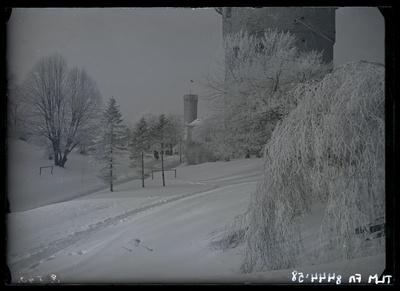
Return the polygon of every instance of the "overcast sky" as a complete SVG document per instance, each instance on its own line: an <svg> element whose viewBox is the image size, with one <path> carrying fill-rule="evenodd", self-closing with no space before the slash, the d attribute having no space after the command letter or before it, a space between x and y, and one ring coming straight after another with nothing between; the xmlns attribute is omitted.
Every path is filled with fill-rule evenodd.
<svg viewBox="0 0 400 291"><path fill-rule="evenodd" d="M123 8L43 9L22 8L13 10L7 28L7 57L10 71L15 75L18 82L25 78L28 71L41 57L59 53L65 57L69 66L84 67L92 78L97 82L104 100L114 96L122 111L124 120L128 122L136 120L146 113L167 113L174 110L181 113L183 109L183 95L191 92L200 96L204 95L206 91L200 84L202 77L214 61L215 55L222 43L222 17L214 9L154 8ZM336 42L334 48L334 66L361 59L384 63L384 20L377 8L341 8L336 11ZM199 116L207 109L200 103Z"/></svg>

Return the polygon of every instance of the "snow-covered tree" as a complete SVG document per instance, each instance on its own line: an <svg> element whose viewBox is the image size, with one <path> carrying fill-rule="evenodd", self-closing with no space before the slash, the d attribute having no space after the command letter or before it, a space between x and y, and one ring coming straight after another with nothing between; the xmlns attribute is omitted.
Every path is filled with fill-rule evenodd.
<svg viewBox="0 0 400 291"><path fill-rule="evenodd" d="M223 150L233 156L244 156L250 153L260 154L264 145L269 138L276 123L295 106L287 96L287 92L298 84L315 79L319 80L331 70L331 64L322 63L322 52L313 52L303 53L298 50L295 36L289 33L275 30L267 30L261 38L242 31L236 34L226 36L221 53L217 57L215 65L206 76L204 85L211 90L208 98L217 115L222 117L220 136L225 138L222 144L227 147ZM215 142L220 144L220 140Z"/></svg>
<svg viewBox="0 0 400 291"><path fill-rule="evenodd" d="M143 117L135 124L131 134L131 137L129 145L130 149L130 158L132 162L132 166L136 166L140 160L141 163L141 169L142 187L145 187L144 180L144 152L150 148L150 136L149 127L145 118Z"/></svg>
<svg viewBox="0 0 400 291"><path fill-rule="evenodd" d="M170 111L166 116L170 123L170 130L167 142L169 146L169 150L172 155L173 149L173 147L178 144L181 140L184 134L184 130L183 117L182 115L176 112Z"/></svg>
<svg viewBox="0 0 400 291"><path fill-rule="evenodd" d="M100 125L98 131L98 135L94 142L91 150L96 160L105 163L105 167L101 169L98 176L103 181L110 186L110 191L113 191L113 183L118 178L115 172L115 166L118 164L117 157L122 155L122 154L126 149L125 143L126 135L125 125L121 124L123 123L122 114L113 96L109 100L107 105L102 114Z"/></svg>
<svg viewBox="0 0 400 291"><path fill-rule="evenodd" d="M97 85L84 70L76 68L69 70L65 60L60 54L55 54L41 59L36 63L29 73L22 85L20 90L27 108L27 113L24 125L30 134L47 138L50 142L52 147L55 165L64 167L68 155L93 129L98 116L101 98Z"/></svg>
<svg viewBox="0 0 400 291"><path fill-rule="evenodd" d="M244 254L241 272L251 272L291 268L306 263L299 260L304 250L300 231L304 215L310 212L313 204L319 202L326 204L325 215L320 228L320 243L315 245L314 256L310 263L323 263L339 259L349 259L383 252L385 244L384 233L378 234L374 231L374 226L385 222L385 123L384 67L378 64L361 61L338 67L321 81L305 83L294 88L290 93L298 105L278 124L264 150L264 162L262 176L245 214L237 217L213 243L224 248L232 247L244 243Z"/></svg>
<svg viewBox="0 0 400 291"><path fill-rule="evenodd" d="M163 158L165 149L165 145L170 139L174 132L172 124L165 114L160 114L158 118L158 121L151 127L150 132L151 139L158 144L159 144L160 148L161 156L161 161L163 186L165 186L164 163Z"/></svg>
<svg viewBox="0 0 400 291"><path fill-rule="evenodd" d="M227 140L226 131L224 131L224 121L223 116L214 114L208 116L202 120L202 123L195 126L192 131L192 139L195 143L200 144L207 149L210 154L212 153L212 155L208 155L210 158L209 162L217 159L224 160L229 160L230 153L233 151L229 148L233 145L224 144Z"/></svg>

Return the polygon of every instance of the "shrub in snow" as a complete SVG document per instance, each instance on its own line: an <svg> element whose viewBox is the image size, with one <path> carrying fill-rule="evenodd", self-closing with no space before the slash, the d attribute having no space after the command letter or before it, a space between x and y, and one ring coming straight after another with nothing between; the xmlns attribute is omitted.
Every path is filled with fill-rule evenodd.
<svg viewBox="0 0 400 291"><path fill-rule="evenodd" d="M377 237L371 230L371 224L378 220L384 220L384 195L385 191L384 162L384 67L377 64L361 61L354 63L350 63L337 68L320 82L303 84L293 89L288 95L299 104L278 124L264 150L264 162L262 176L255 191L252 195L248 210L245 214L237 217L212 244L228 248L237 245L237 241L244 243L245 250L241 267L241 272L251 272L290 268L301 265L300 257L302 250L302 244L300 231L304 214L309 213L312 205L317 201L327 203L319 235L319 243L315 249L314 263L321 263L341 259L347 259L384 252L384 237Z"/></svg>
<svg viewBox="0 0 400 291"><path fill-rule="evenodd" d="M187 142L185 152L186 159L188 165L192 165L199 164L207 162L215 162L216 158L212 151L206 148L206 147L199 143L193 142Z"/></svg>

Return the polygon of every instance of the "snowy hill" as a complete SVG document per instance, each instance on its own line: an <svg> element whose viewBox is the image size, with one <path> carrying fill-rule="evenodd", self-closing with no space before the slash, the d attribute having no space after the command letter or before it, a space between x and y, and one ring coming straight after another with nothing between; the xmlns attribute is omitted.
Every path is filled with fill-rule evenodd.
<svg viewBox="0 0 400 291"><path fill-rule="evenodd" d="M33 193L40 195L40 189L57 189L57 183L66 181L60 173L70 177L68 181L71 191L64 196L64 202L54 203L28 210L8 214L8 244L7 259L14 283L29 282L41 284L54 282L65 283L204 283L212 282L217 283L268 283L273 282L292 283L292 269L244 275L238 274L242 251L240 247L223 252L210 248L210 240L215 231L225 226L236 216L246 211L250 196L255 191L263 159L254 159L209 163L193 166L177 166L177 177L171 172L166 172L166 187L162 186L159 171L146 180L146 188L142 188L140 180L132 180L118 185L112 193L105 189L73 199L66 199L87 187L94 187L95 182L90 186L90 175L82 177L73 173L72 167L84 162L86 174L96 169L82 156L74 153L69 160L66 169L56 169L53 175L43 175L43 179L56 178L55 182L37 179L38 165L46 165L40 150L19 142L12 148L27 152L11 159L20 170L10 173L22 175L36 187L15 188L21 191L18 197L28 197ZM380 274L384 267L384 255L334 263L321 266L298 267L296 272L335 272L344 278L353 272L361 273L364 281L369 275ZM302 231L306 250L311 248L321 214L323 205L316 205L313 213L306 219L307 223ZM85 179L80 186L80 179ZM44 199L51 199L44 194Z"/></svg>
<svg viewBox="0 0 400 291"><path fill-rule="evenodd" d="M45 152L42 148L32 145L20 140L8 139L8 195L10 202L10 207L12 212L17 212L70 199L79 196L80 193L94 189L102 185L101 181L97 178L95 173L97 169L96 165L90 162L89 157L76 153L71 153L65 168L53 167L53 174L51 174L51 168L43 168L40 176L39 172L41 167L54 165L54 161L50 160L45 156Z"/></svg>
<svg viewBox="0 0 400 291"><path fill-rule="evenodd" d="M50 166L54 165L54 161L47 158L44 149L27 143L20 140L8 139L8 180L8 196L10 203L11 212L17 212L32 209L37 207L65 201L99 191L108 187L97 177L97 171L101 168L100 164L94 162L89 156L74 152L70 153L65 168L53 166L53 172L51 175L51 168L43 168L40 175L40 167ZM116 171L119 177L116 184L119 184L139 177L138 168L133 168L129 166L130 161L127 154L121 157L117 166ZM159 162L154 161L153 157L146 157L146 166L154 168L158 166ZM172 165L176 164L177 157L167 157L166 162L166 166Z"/></svg>

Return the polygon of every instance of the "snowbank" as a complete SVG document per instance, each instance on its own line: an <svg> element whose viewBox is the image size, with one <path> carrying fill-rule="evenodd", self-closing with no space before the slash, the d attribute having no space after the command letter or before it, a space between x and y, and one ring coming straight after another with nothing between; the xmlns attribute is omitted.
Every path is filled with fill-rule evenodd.
<svg viewBox="0 0 400 291"><path fill-rule="evenodd" d="M370 275L380 274L384 267L384 255L317 266L300 267L292 269L250 274L239 274L237 269L240 265L242 248L232 249L225 252L208 248L214 231L223 227L237 215L246 211L251 193L255 191L256 181L226 186L174 200L160 197L124 198L111 199L101 198L106 191L94 194L90 197L43 207L25 212L30 218L31 223L24 229L15 233L12 245L20 250L11 253L9 259L14 282L32 278L38 283L38 277L47 282L51 282L54 275L62 283L229 283L301 283L292 281L294 270L305 273L330 272L342 276L343 284L352 274L361 273L363 279ZM30 241L25 241L29 232L41 231ZM21 216L23 212L13 214L11 221ZM58 220L53 222L46 221L47 216ZM307 220L312 221L321 217L310 216ZM150 206L140 209L140 205L147 205L152 202ZM311 222L307 230L312 231L313 227ZM176 191L172 185L169 191ZM152 192L149 186L145 191ZM308 248L313 242L309 241ZM120 191L128 195L127 191Z"/></svg>
<svg viewBox="0 0 400 291"><path fill-rule="evenodd" d="M54 161L47 158L44 149L27 143L20 140L8 139L8 158L7 179L8 185L7 192L10 203L11 212L17 212L36 208L37 207L70 200L79 197L102 190L108 187L97 177L98 171L101 167L100 163L95 163L89 156L74 152L70 152L65 168L53 166L53 174L51 174L51 168L43 168L41 174L39 174L41 167L54 165ZM138 168L134 168L130 167L130 161L127 154L119 158L119 163L116 168L116 172L119 177L115 184L117 185L122 183L139 177ZM157 167L159 162L155 161L152 157L146 157L146 167ZM166 160L166 166L175 166L177 163L177 157L168 157Z"/></svg>
<svg viewBox="0 0 400 291"><path fill-rule="evenodd" d="M336 68L321 81L305 83L288 93L287 98L297 105L276 127L265 148L263 171L257 190L251 198L250 206L246 214L232 222L220 244L224 248L228 247L233 238L238 238L246 245L241 270L246 273L284 269L305 263L302 257L304 249L302 235L299 231L304 222L303 218L317 201L326 205L318 236L319 244L314 249L312 263L319 264L384 253L385 241L383 231L379 233L375 229L383 229L382 222L385 218L384 197L385 190L384 127L385 104L384 91L384 66L368 62L359 61Z"/></svg>
<svg viewBox="0 0 400 291"><path fill-rule="evenodd" d="M243 249L239 247L224 252L210 248L210 241L216 231L222 228L235 217L246 212L251 194L255 191L262 164L262 159L247 159L228 162L209 163L193 166L178 166L176 179L173 172L166 172L166 187L162 187L160 173L154 173L154 179L146 179L146 188L141 188L141 180L134 180L118 185L113 193L103 190L71 200L47 205L28 210L8 214L8 239L7 262L11 270L13 283L41 284L46 283L243 283L266 283L279 282L292 283L292 270L288 270L242 275L238 273ZM383 256L338 262L333 265L298 267L297 272L333 271L344 276L347 271L355 272L380 273L384 265ZM320 205L307 219L303 230L305 247L308 251L314 241L316 222L320 219L324 205ZM22 161L36 156L27 152ZM38 163L44 161L36 155ZM24 143L19 143L21 149L25 147ZM29 151L30 147L23 149Z"/></svg>

